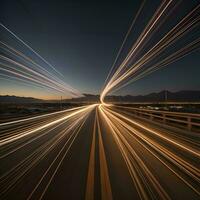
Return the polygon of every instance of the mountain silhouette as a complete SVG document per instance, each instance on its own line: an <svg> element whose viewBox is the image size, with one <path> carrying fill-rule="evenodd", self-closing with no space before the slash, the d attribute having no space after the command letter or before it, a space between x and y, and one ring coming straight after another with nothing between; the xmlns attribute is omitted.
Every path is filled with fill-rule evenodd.
<svg viewBox="0 0 200 200"><path fill-rule="evenodd" d="M112 102L163 102L168 101L187 102L200 102L200 91L184 90L183 91L173 92L167 91L163 91L156 93L152 93L145 95L139 95L135 96L131 95L123 95L125 96L117 95L110 95L105 97L105 101ZM60 100L44 100L31 97L20 97L18 96L0 95L0 103L39 103L52 102L57 103L55 102L60 102ZM64 99L61 101L66 102L89 102L87 103L95 102L99 102L100 96L98 95L88 94L84 94L84 97L68 99Z"/></svg>

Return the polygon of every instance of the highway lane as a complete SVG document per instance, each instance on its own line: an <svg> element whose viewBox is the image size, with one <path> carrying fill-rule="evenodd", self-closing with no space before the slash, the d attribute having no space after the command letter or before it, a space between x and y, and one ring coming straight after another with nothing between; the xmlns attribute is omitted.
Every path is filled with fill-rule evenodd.
<svg viewBox="0 0 200 200"><path fill-rule="evenodd" d="M107 118L106 120L110 125L113 130L112 135L123 155L133 179L133 181L138 188L138 192L143 200L147 197L152 197L152 199L170 199L168 198L177 199L199 199L199 140L196 141L196 144L190 143L190 138L188 135L188 140L180 140L180 137L181 132L171 132L162 128L153 126L129 117L120 114L123 110L116 112L115 115L111 115L115 109L102 108L103 111ZM178 135L179 137L174 137L174 135ZM118 116L117 119L113 117ZM106 113L106 111L111 110Z"/></svg>
<svg viewBox="0 0 200 200"><path fill-rule="evenodd" d="M9 140L13 135L22 136L24 137L19 137L14 141L10 140L6 143L2 144L1 149L1 179L0 177L1 187L0 191L3 198L7 199L13 199L13 195L19 194L19 198L18 196L17 199L24 199L28 192L30 193L34 185L38 182L37 178L40 178L51 164L54 161L54 164L54 166L64 151L73 144L75 139L77 138L77 134L80 132L79 127L84 123L87 118L89 113L92 111L94 106L90 106L82 108L77 109L72 112L65 112L65 115L61 114L60 118L56 119L58 122L53 124L49 124L52 122L51 115L48 121L49 116L45 119L49 123L45 122L47 126L43 128L44 124L32 127L31 131L28 135L26 130L19 131L17 127L17 134L12 133L8 138ZM20 193L16 192L17 190L12 190L19 186ZM7 125L3 125L1 128L5 130L7 129ZM53 159L55 159L58 154L59 156L55 161ZM18 128L17 124L22 122L18 122L15 124ZM29 176L31 172L33 172L32 176ZM64 148L65 142L67 142L65 147ZM30 190L29 187L29 183L30 185Z"/></svg>
<svg viewBox="0 0 200 200"><path fill-rule="evenodd" d="M157 199L200 199L199 141L199 137L196 133L186 134L181 131L174 131L140 120L134 118L131 113L120 108L101 105L91 105L50 115L25 120L6 124L0 124L1 137L0 146L0 182L1 186L0 191L0 199L26 199L88 199Z"/></svg>

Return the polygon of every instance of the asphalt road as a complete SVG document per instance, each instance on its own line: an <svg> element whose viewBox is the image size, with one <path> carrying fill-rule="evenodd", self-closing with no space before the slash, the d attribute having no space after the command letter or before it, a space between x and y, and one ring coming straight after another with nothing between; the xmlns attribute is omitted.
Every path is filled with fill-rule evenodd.
<svg viewBox="0 0 200 200"><path fill-rule="evenodd" d="M196 200L200 199L200 195L199 144L199 135L196 133L189 133L182 131L174 131L165 127L155 125L135 118L129 112L119 108L92 105L41 116L21 120L8 123L0 124L0 199L16 200L39 199L56 199L60 200L65 199L96 199L94 200L103 199L159 199Z"/></svg>

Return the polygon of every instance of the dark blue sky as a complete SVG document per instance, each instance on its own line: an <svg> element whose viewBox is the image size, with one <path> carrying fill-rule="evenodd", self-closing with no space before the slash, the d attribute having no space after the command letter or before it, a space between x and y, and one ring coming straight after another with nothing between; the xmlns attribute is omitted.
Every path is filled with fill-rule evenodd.
<svg viewBox="0 0 200 200"><path fill-rule="evenodd" d="M64 75L65 81L79 90L84 93L99 93L101 88L113 62L127 30L141 2L136 0L132 1L78 1L68 0L62 1L18 0L1 0L0 17L0 21L14 32L38 52ZM165 89L172 90L172 91L189 89L196 90L200 89L200 52L198 51L169 66L142 79L119 91L118 94L144 94ZM148 18L160 2L156 0L148 0L145 11ZM186 8L191 2L195 4L198 1L183 0ZM2 87L6 88L6 83L11 88L13 84L1 81ZM138 25L137 29L140 30L144 22L140 19L141 25ZM18 87L15 85L15 92Z"/></svg>

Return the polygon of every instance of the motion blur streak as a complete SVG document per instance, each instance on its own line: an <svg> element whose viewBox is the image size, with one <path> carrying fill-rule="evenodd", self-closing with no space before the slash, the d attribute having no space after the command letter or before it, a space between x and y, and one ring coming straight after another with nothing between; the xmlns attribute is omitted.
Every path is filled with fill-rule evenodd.
<svg viewBox="0 0 200 200"><path fill-rule="evenodd" d="M47 128L51 126L61 122L76 115L81 113L90 111L95 105L91 105L85 108L81 108L77 110L72 112L73 113L66 114L64 117L60 118L48 123L46 123L43 125L35 128L31 128L27 131L23 132L16 132L13 134L9 136L8 136L0 141L0 146L2 146L4 145L20 139L24 137L39 131Z"/></svg>
<svg viewBox="0 0 200 200"><path fill-rule="evenodd" d="M59 72L54 68L56 67L54 67L47 61L34 50L32 49L34 48L32 48L21 39L14 33L4 25L1 23L0 22L0 26L1 26L13 36L24 45L30 50L34 53L47 64L57 73L62 76L63 75L59 73L61 72Z"/></svg>
<svg viewBox="0 0 200 200"><path fill-rule="evenodd" d="M182 47L178 42L186 38L190 38L190 34L192 30L200 26L200 4L198 5L191 11L185 16L162 37L155 45L150 44L151 45L150 49L145 47L150 39L154 36L153 32L157 31L160 27L158 23L162 24L163 20L163 15L171 13L170 7L172 2L178 6L178 2L168 1L163 1L160 6L157 10L154 15L136 41L133 45L131 49L126 57L116 70L112 70L113 72L112 77L109 73L110 78L105 85L101 93L100 99L102 104L104 102L104 98L108 93L116 91L132 82L137 80L159 69L172 63L194 51L199 49L200 43L200 37L192 38L192 41L189 42ZM163 57L163 52L167 52ZM120 56L118 54L116 60ZM138 54L142 56L137 57Z"/></svg>
<svg viewBox="0 0 200 200"><path fill-rule="evenodd" d="M175 140L171 138L172 136L168 135L167 130L166 132L156 131L146 127L146 126L141 123L138 123L131 119L123 115L113 111L111 107L107 108L101 105L99 109L105 120L108 124L115 139L117 144L119 145L120 150L123 155L131 174L133 178L139 193L141 193L141 199L145 199L154 194L145 194L145 192L149 190L140 187L145 186L146 179L144 183L139 183L139 179L136 175L136 171L133 171L133 167L137 170L139 169L139 174L143 168L146 173L146 178L150 178L153 182L152 184L156 187L153 189L159 189L159 183L145 165L140 159L134 150L134 146L131 146L132 141L136 140L146 149L158 159L163 163L192 189L199 195L200 195L199 187L198 186L200 182L199 176L200 172L198 165L188 160L187 156L179 155L178 151L173 150L180 148L184 151L186 155L190 155L198 161L200 157L199 150L188 141L183 143L180 138ZM160 191L156 191L161 195L162 194L161 199L169 199L169 197L160 185ZM138 160L131 164L131 160L130 153L137 158L134 158ZM172 162L177 169L181 170L177 172L177 170L168 163ZM133 166L137 162L141 163L138 169L137 166ZM155 137L150 134L155 134L158 138L152 139ZM165 140L161 143L160 139ZM165 159L169 161L167 163ZM190 177L192 180L191 182Z"/></svg>
<svg viewBox="0 0 200 200"><path fill-rule="evenodd" d="M67 94L73 97L78 97L83 96L78 90L73 88L62 80L64 78L58 70L57 70L47 61L35 51L21 39L4 25L1 22L0 25L1 27L12 35L17 41L21 43L37 56L37 58L42 61L41 64L38 64L38 59L34 58L29 57L23 53L19 50L15 48L3 41L0 41L0 49L3 49L4 54L0 56L0 76L3 76L4 79L17 81L24 82L30 86L35 86L44 88L56 91L62 94ZM58 77L58 74L62 76L62 78ZM53 69L53 73L51 70L49 69ZM26 52L27 54L31 52Z"/></svg>
<svg viewBox="0 0 200 200"><path fill-rule="evenodd" d="M105 82L100 98L101 104L93 104L27 118L18 118L13 121L5 122L0 124L0 199L12 200L57 199L70 199L103 200L122 199L161 200L200 199L200 171L199 167L200 155L199 146L200 136L192 126L198 126L199 119L197 114L187 114L186 121L174 118L181 118L184 113L171 115L174 121L188 125L187 130L171 125L162 124L133 113L134 108L106 103L105 98L108 93L113 92L153 72L178 60L199 48L200 44L200 37L190 32L200 26L200 3L174 24L158 39L154 37L154 33L158 31L179 5L181 1L163 0L141 33L120 65L116 66L121 53L129 35L145 4L144 0L136 14L121 46ZM1 40L0 46L6 53L0 56L0 76L6 79L12 78L17 81L21 81L32 86L38 86L62 93L69 94L73 97L82 96L80 92L70 86L57 76L58 71L28 45L1 23L1 26L48 65L48 69L23 53ZM161 117L171 112L161 112L160 116L150 113L151 118ZM54 73L50 72L50 68L54 69ZM154 39L155 43L148 44ZM149 111L144 109L143 114ZM170 117L160 118L166 120ZM187 41L182 38L189 38Z"/></svg>
<svg viewBox="0 0 200 200"><path fill-rule="evenodd" d="M2 133L1 138L0 155L1 163L5 163L2 168L0 179L1 188L0 193L1 198L6 198L20 187L20 183L25 181L28 176L33 177L33 179L23 192L22 199L40 199L49 198L50 192L53 188L57 188L51 195L58 195L58 191L57 185L64 191L59 194L61 199L67 198L90 199L95 199L97 195L103 199L114 199L116 195L126 196L126 200L134 198L139 199L173 199L174 193L180 195L180 191L185 196L191 197L196 200L200 194L199 185L200 181L199 177L200 171L198 167L199 155L199 144L193 140L195 133L181 137L182 132L173 131L150 124L134 118L129 111L125 112L123 107L111 105L107 106L103 104L92 104L94 105L85 106L15 121L1 124L0 129ZM56 183L61 180L67 182L71 180L65 179L72 171L77 179L73 179L77 189L70 190L63 186ZM173 187L169 178L176 182L177 188ZM65 170L63 167L67 162L69 166ZM78 160L80 163L74 168L73 166ZM59 175L63 173L65 174L62 179ZM160 172L156 171L159 166ZM72 162L72 169L70 166L70 162ZM121 181L118 186L118 179ZM129 193L122 193L127 190ZM70 193L63 192L69 190ZM94 124L91 130L91 124ZM126 186L125 190L122 188Z"/></svg>

